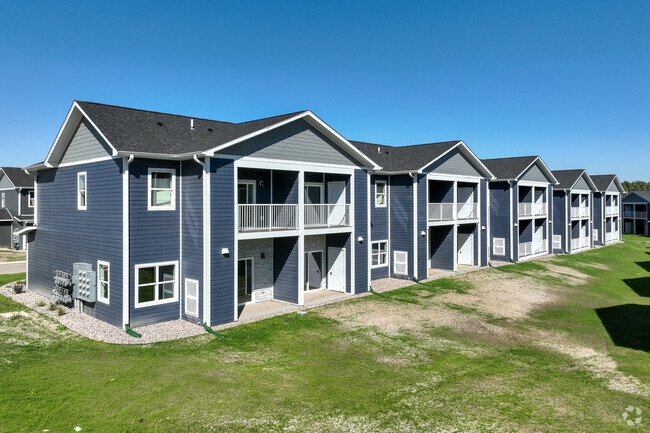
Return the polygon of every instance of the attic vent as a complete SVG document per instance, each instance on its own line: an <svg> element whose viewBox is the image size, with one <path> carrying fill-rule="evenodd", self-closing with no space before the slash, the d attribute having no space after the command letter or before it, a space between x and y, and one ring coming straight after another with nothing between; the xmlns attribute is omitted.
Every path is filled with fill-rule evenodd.
<svg viewBox="0 0 650 433"><path fill-rule="evenodd" d="M195 130L194 123L194 119L191 119L190 125L192 130Z"/></svg>
<svg viewBox="0 0 650 433"><path fill-rule="evenodd" d="M160 126L161 126L164 124L160 121L159 121L156 123Z"/></svg>

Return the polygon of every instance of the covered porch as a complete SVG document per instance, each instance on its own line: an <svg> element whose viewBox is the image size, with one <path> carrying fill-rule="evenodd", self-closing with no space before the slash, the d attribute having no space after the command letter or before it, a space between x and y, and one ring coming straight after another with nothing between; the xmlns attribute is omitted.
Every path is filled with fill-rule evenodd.
<svg viewBox="0 0 650 433"><path fill-rule="evenodd" d="M476 223L432 226L428 228L427 236L428 252L428 263L429 275L432 270L443 271L457 271L463 267L474 267L479 265L478 254L480 248L479 225Z"/></svg>

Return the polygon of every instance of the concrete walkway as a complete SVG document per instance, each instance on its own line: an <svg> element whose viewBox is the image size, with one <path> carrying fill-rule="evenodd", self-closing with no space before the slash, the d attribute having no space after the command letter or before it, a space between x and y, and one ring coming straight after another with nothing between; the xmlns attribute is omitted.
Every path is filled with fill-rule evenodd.
<svg viewBox="0 0 650 433"><path fill-rule="evenodd" d="M26 261L19 261L15 262L6 262L0 263L0 274L10 274L21 273L26 272Z"/></svg>

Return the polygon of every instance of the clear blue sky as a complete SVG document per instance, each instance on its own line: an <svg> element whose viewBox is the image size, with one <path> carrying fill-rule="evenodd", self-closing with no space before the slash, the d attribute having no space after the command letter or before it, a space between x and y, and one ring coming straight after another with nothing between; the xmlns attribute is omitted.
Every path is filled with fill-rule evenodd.
<svg viewBox="0 0 650 433"><path fill-rule="evenodd" d="M592 174L616 172L624 180L650 180L650 1L415 1L247 2L87 1L79 2L0 2L0 164L22 166L43 160L74 98L84 100L231 121L245 121L309 108L347 138L396 145L462 139L482 158L540 154L552 169L585 168Z"/></svg>

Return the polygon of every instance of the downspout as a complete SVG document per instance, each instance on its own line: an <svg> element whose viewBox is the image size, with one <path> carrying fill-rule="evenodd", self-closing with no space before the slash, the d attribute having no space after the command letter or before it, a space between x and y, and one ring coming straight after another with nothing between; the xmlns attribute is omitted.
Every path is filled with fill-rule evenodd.
<svg viewBox="0 0 650 433"><path fill-rule="evenodd" d="M209 211L209 191L208 166L206 161L201 161L197 154L193 155L193 160L203 168L202 184L203 188L202 216L203 244L203 271L202 275L203 283L203 311L202 318L205 327L209 327L209 311L208 292L210 276L209 275L210 266L209 261Z"/></svg>
<svg viewBox="0 0 650 433"><path fill-rule="evenodd" d="M130 185L129 178L129 166L135 156L132 154L127 158L123 158L123 199L122 203L123 209L123 263L123 276L122 274L123 284L122 304L123 309L122 320L123 326L127 333L132 336L137 337L130 329L129 323L130 319L130 227L129 214L130 208L129 189Z"/></svg>

